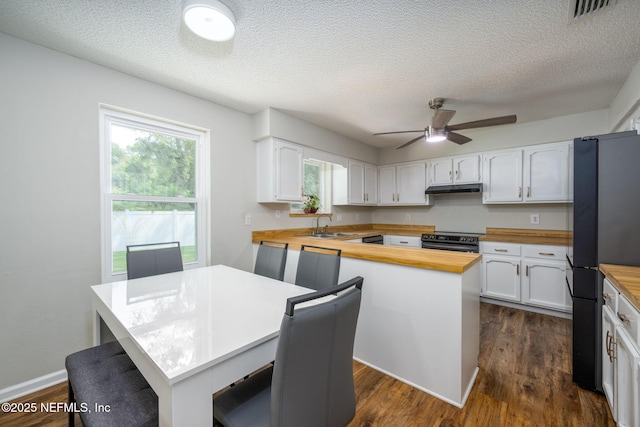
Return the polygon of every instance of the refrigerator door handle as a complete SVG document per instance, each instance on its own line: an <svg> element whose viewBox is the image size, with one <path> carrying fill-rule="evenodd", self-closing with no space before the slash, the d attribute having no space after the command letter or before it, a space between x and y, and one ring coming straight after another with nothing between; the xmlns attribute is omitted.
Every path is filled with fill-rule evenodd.
<svg viewBox="0 0 640 427"><path fill-rule="evenodd" d="M572 291L568 278L565 277L565 279L567 287L569 293L571 298L573 299L573 295Z"/></svg>

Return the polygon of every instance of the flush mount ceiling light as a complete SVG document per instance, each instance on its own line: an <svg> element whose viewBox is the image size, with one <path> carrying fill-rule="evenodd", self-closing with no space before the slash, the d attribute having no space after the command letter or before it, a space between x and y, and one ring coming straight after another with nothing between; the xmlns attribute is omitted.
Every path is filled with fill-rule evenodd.
<svg viewBox="0 0 640 427"><path fill-rule="evenodd" d="M426 130L425 134L427 142L432 143L441 142L447 139L447 132L443 129L438 129L434 128L430 125Z"/></svg>
<svg viewBox="0 0 640 427"><path fill-rule="evenodd" d="M188 28L200 37L213 41L226 41L232 39L235 33L235 19L232 11L225 5L217 0L186 0L183 9L183 19Z"/></svg>

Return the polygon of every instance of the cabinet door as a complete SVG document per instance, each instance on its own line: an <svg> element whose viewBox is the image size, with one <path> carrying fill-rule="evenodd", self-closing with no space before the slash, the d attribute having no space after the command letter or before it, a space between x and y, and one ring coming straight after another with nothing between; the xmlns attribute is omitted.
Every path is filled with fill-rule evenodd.
<svg viewBox="0 0 640 427"><path fill-rule="evenodd" d="M378 183L379 193L378 203L382 205L392 205L396 204L396 166L382 166L378 168L379 174L379 179Z"/></svg>
<svg viewBox="0 0 640 427"><path fill-rule="evenodd" d="M462 157L455 157L453 160L453 180L455 184L476 183L481 182L481 166L480 155L473 155Z"/></svg>
<svg viewBox="0 0 640 427"><path fill-rule="evenodd" d="M569 151L570 142L546 145L524 148L524 200L527 202L558 202L570 200Z"/></svg>
<svg viewBox="0 0 640 427"><path fill-rule="evenodd" d="M636 371L640 357L631 340L623 329L618 327L616 331L616 359L615 398L617 402L617 425L621 427L628 427L637 426L640 421L638 413L639 404L638 401L639 397L638 392L637 373Z"/></svg>
<svg viewBox="0 0 640 427"><path fill-rule="evenodd" d="M407 164L397 165L397 202L402 205L417 204L426 204L428 200L425 195L426 185L426 162L416 162Z"/></svg>
<svg viewBox="0 0 640 427"><path fill-rule="evenodd" d="M349 176L348 183L348 204L365 204L365 199L364 164L359 162L349 161L348 164L348 172Z"/></svg>
<svg viewBox="0 0 640 427"><path fill-rule="evenodd" d="M520 294L521 290L520 281L520 259L515 257L506 257L484 256L482 267L484 289L481 291L483 296L516 302L520 302Z"/></svg>
<svg viewBox="0 0 640 427"><path fill-rule="evenodd" d="M445 185L453 183L453 159L449 157L446 158L432 159L429 162L429 172L428 185Z"/></svg>
<svg viewBox="0 0 640 427"><path fill-rule="evenodd" d="M277 140L275 148L275 165L276 199L280 201L303 201L303 152L302 147Z"/></svg>
<svg viewBox="0 0 640 427"><path fill-rule="evenodd" d="M522 285L522 302L526 304L533 305L556 310L571 311L572 307L571 299L567 287L565 278L566 274L565 267L565 262L557 261L548 261L525 258L523 264L524 273Z"/></svg>
<svg viewBox="0 0 640 427"><path fill-rule="evenodd" d="M485 153L483 156L483 203L513 203L522 201L522 149Z"/></svg>
<svg viewBox="0 0 640 427"><path fill-rule="evenodd" d="M375 165L365 164L364 169L364 180L365 200L365 204L372 205L376 205L378 202L378 169Z"/></svg>
<svg viewBox="0 0 640 427"><path fill-rule="evenodd" d="M616 323L615 315L607 306L603 306L602 311L602 331L601 350L602 358L602 384L603 390L609 404L614 421L617 419L617 411L615 395L615 382L614 349L613 343L615 339Z"/></svg>

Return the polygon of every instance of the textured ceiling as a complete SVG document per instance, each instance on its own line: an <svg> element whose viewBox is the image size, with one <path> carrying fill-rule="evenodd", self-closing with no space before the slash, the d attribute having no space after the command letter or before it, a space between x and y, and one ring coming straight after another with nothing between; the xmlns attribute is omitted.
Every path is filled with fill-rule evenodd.
<svg viewBox="0 0 640 427"><path fill-rule="evenodd" d="M569 0L296 0L224 0L236 15L237 29L234 40L222 43L208 42L192 34L181 21L182 0L1 0L0 5L0 31L66 53L222 104L250 114L271 107L377 147L394 146L408 139L406 135L371 137L371 133L422 128L430 122L429 98L445 97L445 108L458 110L451 124L516 113L519 123L607 108L640 58L640 0L619 0L609 9L576 21L569 20Z"/></svg>

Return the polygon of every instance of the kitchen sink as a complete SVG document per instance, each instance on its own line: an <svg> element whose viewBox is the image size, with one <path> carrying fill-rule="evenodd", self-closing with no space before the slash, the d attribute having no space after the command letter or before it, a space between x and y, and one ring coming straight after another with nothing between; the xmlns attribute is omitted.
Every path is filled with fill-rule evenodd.
<svg viewBox="0 0 640 427"><path fill-rule="evenodd" d="M313 234L300 236L303 237L323 238L327 238L346 237L353 236L356 234L344 233L321 233L317 234Z"/></svg>

